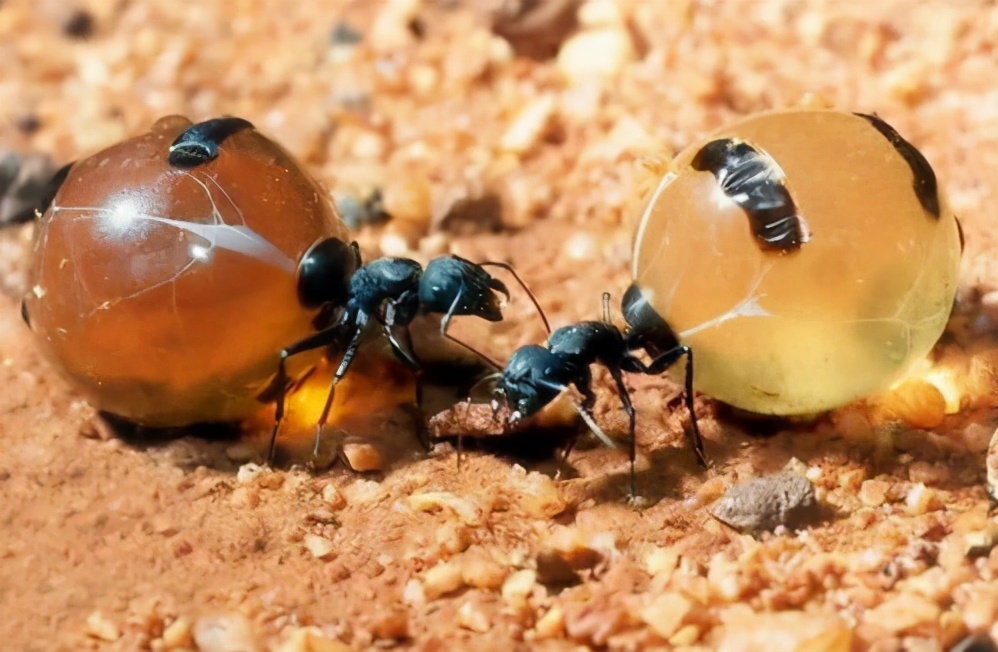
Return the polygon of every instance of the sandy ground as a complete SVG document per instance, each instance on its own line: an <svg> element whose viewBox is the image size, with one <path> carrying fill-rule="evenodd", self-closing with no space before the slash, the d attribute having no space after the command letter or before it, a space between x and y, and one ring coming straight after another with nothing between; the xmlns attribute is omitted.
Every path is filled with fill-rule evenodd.
<svg viewBox="0 0 998 652"><path fill-rule="evenodd" d="M557 481L555 457L467 451L458 470L450 441L424 454L397 399L412 388L373 353L340 399L370 402L372 417L349 427L354 442L370 441L389 468L368 474L258 468L266 415L239 434L221 427L150 440L114 436L43 360L17 310L30 227L3 232L4 296L0 296L0 648L7 650L171 650L521 649L940 650L998 635L998 530L985 489L984 454L997 422L993 380L995 207L998 203L998 7L991 1L798 3L762 0L733 3L592 0L579 9L570 2L304 2L220 0L202 3L6 0L0 4L0 146L7 151L47 154L61 163L145 129L161 114L244 116L285 144L342 200L382 189L392 220L357 232L366 251L429 257L448 250L473 259L509 260L529 280L555 326L599 315L599 291L626 289L638 156L655 146L668 155L738 114L796 103L811 92L844 109L879 113L926 153L965 228L967 248L956 314L934 360L951 374L963 405L930 430L910 427L924 409L918 398L900 407L889 395L801 425L746 421L701 398L697 403L714 468L701 471L685 446L678 387L666 378L631 380L638 417L640 509L628 505L626 456L584 440ZM790 464L812 482L822 510L806 527L752 537L720 524L707 509L727 488ZM519 345L544 339L529 303L518 297L500 325L462 322L455 331L503 360ZM597 417L615 437L627 428L606 378L600 375ZM364 37L348 45L343 24Z"/></svg>

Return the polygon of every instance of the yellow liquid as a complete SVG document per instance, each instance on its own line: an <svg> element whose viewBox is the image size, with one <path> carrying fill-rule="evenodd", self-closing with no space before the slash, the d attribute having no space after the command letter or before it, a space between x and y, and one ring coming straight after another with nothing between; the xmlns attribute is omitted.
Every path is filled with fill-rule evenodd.
<svg viewBox="0 0 998 652"><path fill-rule="evenodd" d="M758 115L715 134L713 138L738 138L768 153L782 168L791 194L811 236L799 250L783 253L762 250L754 240L746 213L723 194L712 173L693 170L689 165L702 143L679 154L666 173L643 216L635 244L634 279L683 342L694 349L696 389L736 407L764 414L806 414L834 408L887 386L928 353L944 329L954 300L960 253L958 225L945 206L939 219L924 210L913 189L913 171L890 142L863 118L833 111L793 111Z"/></svg>

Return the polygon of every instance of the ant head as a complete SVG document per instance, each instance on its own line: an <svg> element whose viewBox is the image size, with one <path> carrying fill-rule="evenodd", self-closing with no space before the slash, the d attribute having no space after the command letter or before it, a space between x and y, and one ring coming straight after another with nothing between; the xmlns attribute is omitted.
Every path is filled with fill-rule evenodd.
<svg viewBox="0 0 998 652"><path fill-rule="evenodd" d="M526 345L516 350L510 359L494 391L495 396L501 396L512 411L509 420L511 424L521 419L532 416L555 398L561 391L563 384L559 379L552 377L552 372L559 368L559 361L550 351L538 345Z"/></svg>
<svg viewBox="0 0 998 652"><path fill-rule="evenodd" d="M628 325L626 336L629 349L643 349L653 356L675 348L678 344L678 339L672 329L651 304L645 294L636 283L632 283L624 295L622 302L622 310L624 318Z"/></svg>
<svg viewBox="0 0 998 652"><path fill-rule="evenodd" d="M350 297L350 285L353 274L361 265L360 253L356 242L348 244L334 237L317 241L306 251L299 264L297 276L297 290L299 300L304 307L317 308L327 304L344 305Z"/></svg>

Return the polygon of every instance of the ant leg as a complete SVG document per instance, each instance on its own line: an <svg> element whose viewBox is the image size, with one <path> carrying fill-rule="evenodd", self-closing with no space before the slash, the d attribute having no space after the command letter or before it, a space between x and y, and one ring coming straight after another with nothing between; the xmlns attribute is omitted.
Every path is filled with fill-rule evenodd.
<svg viewBox="0 0 998 652"><path fill-rule="evenodd" d="M315 437L312 454L312 464L315 465L318 459L320 450L322 429L328 421L329 414L334 400L336 387L339 382L346 374L359 348L360 340L366 328L366 319L358 320L358 325L345 351L342 359L331 381L324 406L316 425Z"/></svg>
<svg viewBox="0 0 998 652"><path fill-rule="evenodd" d="M285 412L288 387L286 364L287 359L294 355L324 347L334 343L340 337L342 330L342 324L335 324L304 339L282 350L280 354L277 374L272 384L276 389L278 393L274 425L272 431L268 449L267 464L272 466L276 450L277 435Z"/></svg>
<svg viewBox="0 0 998 652"><path fill-rule="evenodd" d="M416 410L413 416L416 424L418 439L426 451L431 450L432 446L423 416L423 366L414 353L411 334L408 326L403 326L401 330L404 335L405 347L400 343L392 330L393 325L390 320L384 324L384 331L396 355L413 373L415 377L415 392Z"/></svg>
<svg viewBox="0 0 998 652"><path fill-rule="evenodd" d="M541 318L544 324L546 332L550 335L551 331L549 322L544 312L535 296L528 286L515 271L512 266L506 263L494 261L488 261L479 264L483 267L488 266L500 267L510 273L527 294Z"/></svg>
<svg viewBox="0 0 998 652"><path fill-rule="evenodd" d="M614 447L613 443L596 423L591 411L596 399L591 387L591 376L587 370L582 377L576 382L576 386L583 395L583 402L575 407L577 411L595 435L610 447ZM560 460L556 477L560 476L562 468L568 463L569 456L578 442L579 435L577 431L574 436L570 438Z"/></svg>
<svg viewBox="0 0 998 652"><path fill-rule="evenodd" d="M690 443L701 467L708 468L709 464L706 455L703 441L693 403L693 352L689 346L680 345L662 354L646 366L634 357L631 363L637 362L642 373L657 375L663 372L678 360L683 355L687 355L685 381L685 402L690 414L692 429L692 435L688 435L690 439Z"/></svg>
<svg viewBox="0 0 998 652"><path fill-rule="evenodd" d="M629 418L629 438L630 448L629 452L630 460L630 498L636 497L636 474L635 470L636 456L636 414L632 404L628 390L624 382L620 368L609 367L610 372L617 386L618 394L623 405L623 409L627 414Z"/></svg>
<svg viewBox="0 0 998 652"><path fill-rule="evenodd" d="M492 359L474 348L468 344L452 336L447 332L453 317L465 288L463 280L448 310L441 319L440 328L441 336L461 346L475 355L496 370L501 370L502 366Z"/></svg>

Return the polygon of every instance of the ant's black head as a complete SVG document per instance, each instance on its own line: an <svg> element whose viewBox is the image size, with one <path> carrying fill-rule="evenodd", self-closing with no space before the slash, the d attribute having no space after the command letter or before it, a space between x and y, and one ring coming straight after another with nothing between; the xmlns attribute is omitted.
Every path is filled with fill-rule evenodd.
<svg viewBox="0 0 998 652"><path fill-rule="evenodd" d="M300 303L307 308L318 308L326 304L344 305L350 297L350 285L353 274L361 265L361 257L356 242L348 244L333 236L316 242L304 255L299 263L297 277L297 292Z"/></svg>
<svg viewBox="0 0 998 652"><path fill-rule="evenodd" d="M557 397L568 383L568 372L562 360L547 349L538 345L526 345L516 350L511 357L496 387L495 394L503 399L513 412L508 419L510 423L532 416Z"/></svg>
<svg viewBox="0 0 998 652"><path fill-rule="evenodd" d="M622 302L622 312L628 325L627 338L628 347L632 350L643 349L650 355L655 357L678 346L678 339L672 329L648 301L644 293L636 284L632 283L624 295Z"/></svg>

